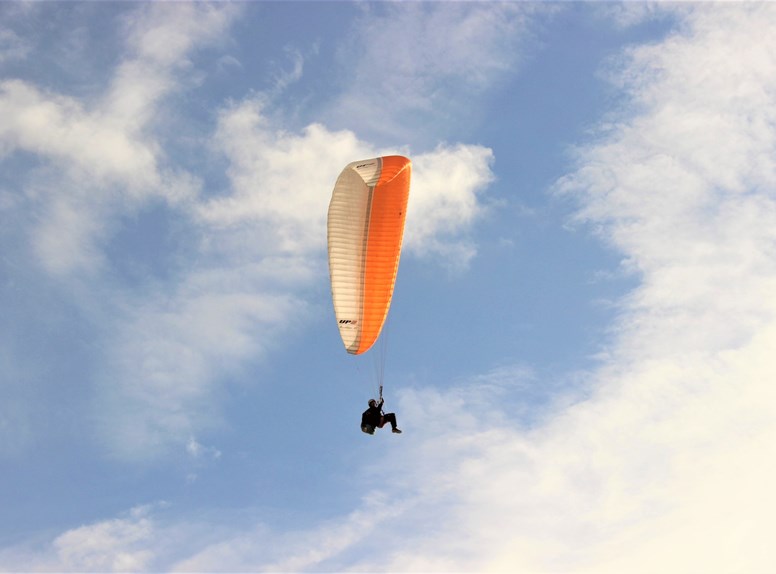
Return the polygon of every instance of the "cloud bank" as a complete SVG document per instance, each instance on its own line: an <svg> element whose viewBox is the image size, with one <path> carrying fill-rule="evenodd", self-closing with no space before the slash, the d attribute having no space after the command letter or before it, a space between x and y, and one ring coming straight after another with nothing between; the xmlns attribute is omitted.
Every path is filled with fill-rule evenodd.
<svg viewBox="0 0 776 574"><path fill-rule="evenodd" d="M596 140L577 149L576 168L558 182L556 191L578 201L577 219L623 256L623 267L641 279L625 300L598 369L585 375L585 391L560 398L530 423L512 417L526 408L513 398L537 382L522 369L497 371L445 391L422 388L404 390L400 410L418 438L388 449L383 464L403 469L399 477L364 476L374 488L362 498L363 508L300 531L277 532L259 519L247 527L215 529L169 519L161 508L138 508L122 517L69 530L41 548L9 548L0 554L7 567L67 570L205 570L603 572L771 572L773 565L769 524L774 501L776 426L773 347L776 343L776 233L776 120L772 96L776 91L776 11L771 5L711 5L681 7L678 30L660 43L634 47L611 67L611 79L627 97L621 108L608 118ZM272 301L271 296L301 297L292 286L307 282L308 261L323 261L308 226L323 225L317 210L289 210L252 174L283 182L262 153L243 153L225 146L231 187L227 196L195 202L191 213L200 230L201 265L183 271L173 290L162 290L129 316L112 360L127 362L115 397L127 398L146 414L150 397L175 393L154 415L140 414L122 423L142 433L121 439L126 452L177 439L191 445L202 403L218 394L213 379L220 357L248 357L265 341L238 309L275 323L269 307L283 314L299 301ZM255 101L247 100L223 111L218 140L231 129L277 153L288 177L298 177L292 157L311 157L320 150L374 150L351 133L315 126L293 135L268 125ZM449 166L449 154L464 154L471 169L456 179L467 183L451 205L420 196L417 211L433 214L432 204L450 214L436 222L413 223L413 248L441 240L451 219L461 231L479 212L478 194L489 179L489 149L451 145L418 162L418 178L434 196L436 166ZM278 232L278 251L259 241L258 257L243 239ZM168 370L183 358L190 367L183 387ZM196 321L209 322L218 317L212 341L205 341ZM307 185L329 185L330 174ZM129 377L130 363L143 376ZM264 192L272 202L255 201Z"/></svg>
<svg viewBox="0 0 776 574"><path fill-rule="evenodd" d="M630 98L597 141L578 150L578 168L560 181L557 190L580 201L578 217L623 255L623 265L641 277L641 283L623 302L613 338L597 370L588 374L587 395L562 399L531 426L522 425L503 410L504 398L527 384L525 371L502 371L447 391L408 389L401 398L403 418L421 438L400 444L383 462L403 468L401 477L377 487L393 512L372 516L380 539L372 542L346 533L357 531L363 518L357 514L285 536L305 546L304 553L291 543L286 558L253 552L274 535L259 528L221 537L193 554L162 562L165 567L195 570L218 566L238 570L617 572L767 572L773 567L769 530L776 437L773 348L776 341L773 289L776 278L774 243L774 108L768 97L776 91L776 49L765 32L776 24L776 12L769 5L703 6L687 11L680 30L659 44L633 48L611 72ZM762 44L748 41L759 28Z"/></svg>

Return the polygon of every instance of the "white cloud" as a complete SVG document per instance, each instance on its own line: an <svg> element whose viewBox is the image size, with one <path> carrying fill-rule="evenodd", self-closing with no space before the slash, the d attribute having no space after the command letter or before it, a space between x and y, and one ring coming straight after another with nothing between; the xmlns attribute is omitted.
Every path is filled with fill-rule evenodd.
<svg viewBox="0 0 776 574"><path fill-rule="evenodd" d="M54 94L44 94L32 86L18 80L9 80L0 84L0 115L2 119L0 137L6 152L19 149L50 158L75 171L83 173L84 178L96 179L104 184L128 181L136 187L149 187L153 182L148 180L155 176L155 160L153 154L143 142L133 140L129 135L106 124L105 118L87 113L79 102L71 98Z"/></svg>
<svg viewBox="0 0 776 574"><path fill-rule="evenodd" d="M273 74L273 86L270 94L279 96L288 89L288 87L301 79L303 75L304 67L304 57L299 51L288 48L284 51L291 65L289 70L285 69L278 65Z"/></svg>
<svg viewBox="0 0 776 574"><path fill-rule="evenodd" d="M408 208L406 238L406 249L422 256L437 257L455 267L465 267L476 251L474 243L463 238L485 209L479 196L494 179L491 169L493 151L482 146L458 145L449 147L439 146L434 151L418 155L413 160L412 186Z"/></svg>
<svg viewBox="0 0 776 574"><path fill-rule="evenodd" d="M214 41L234 16L234 9L192 4L170 5L148 4L127 16L127 42L133 52L121 62L103 98L86 104L72 97L44 91L22 80L6 80L0 83L0 152L7 156L16 150L31 153L48 163L48 170L37 170L34 186L28 181L27 195L41 222L32 232L32 240L44 265L54 273L92 270L100 264L97 244L110 230L103 224L120 212L130 210L157 196L171 202L190 200L198 192L198 183L194 178L167 167L150 122L164 97L176 90L187 64L186 53L198 45Z"/></svg>
<svg viewBox="0 0 776 574"><path fill-rule="evenodd" d="M221 457L221 451L214 447L204 446L195 439L192 436L186 446L186 449L190 456L196 459L203 457L211 457L216 459Z"/></svg>
<svg viewBox="0 0 776 574"><path fill-rule="evenodd" d="M26 40L18 36L14 31L0 28L0 64L10 61L23 60L31 48Z"/></svg>
<svg viewBox="0 0 776 574"><path fill-rule="evenodd" d="M136 53L139 60L155 63L165 67L172 66L181 66L192 50L200 45L221 41L225 32L241 9L235 6L222 6L217 3L198 3L158 4L143 4L136 10L127 14L124 22L129 46Z"/></svg>
<svg viewBox="0 0 776 574"><path fill-rule="evenodd" d="M132 509L128 517L82 527L67 532L57 537L53 545L60 560L65 569L76 571L140 571L148 568L148 562L153 554L147 547L153 536L153 526L147 515L149 508Z"/></svg>
<svg viewBox="0 0 776 574"><path fill-rule="evenodd" d="M174 509L163 503L136 507L118 517L73 528L36 547L22 546L0 549L0 569L79 572L132 572L155 571L194 572L219 571L253 571L288 572L305 571L336 556L354 544L374 537L380 525L398 514L398 507L378 493L363 500L362 507L345 516L295 532L275 532L257 520L240 528L225 526L200 518L175 522L168 516Z"/></svg>
<svg viewBox="0 0 776 574"><path fill-rule="evenodd" d="M76 99L54 94L45 94L33 86L19 80L0 82L0 149L7 155L16 150L28 152L52 162L51 168L39 170L35 177L26 182L27 207L37 211L37 224L32 230L30 240L45 267L53 273L64 274L74 271L92 270L101 263L100 249L95 245L107 232L106 224L115 212L135 201L157 195L165 196L170 189L170 199L192 192L190 182L160 173L155 155L148 144L107 123L101 114L88 112Z"/></svg>
<svg viewBox="0 0 776 574"><path fill-rule="evenodd" d="M679 2L667 3L656 1L641 1L639 2L601 3L596 3L594 7L596 11L607 19L615 23L618 27L623 28L639 25L651 20L672 15L682 9L678 6Z"/></svg>
<svg viewBox="0 0 776 574"><path fill-rule="evenodd" d="M433 133L449 133L444 126L464 124L477 108L468 105L471 96L481 93L521 61L521 50L529 38L529 16L538 10L549 12L556 8L544 6L539 7L518 3L396 3L367 6L349 48L343 51L343 63L348 71L344 92L330 112L338 125L352 126L360 133L374 133L402 139L422 137L417 126L434 126Z"/></svg>
<svg viewBox="0 0 776 574"><path fill-rule="evenodd" d="M214 199L204 204L200 211L201 216L208 224L220 227L246 225L271 226L273 235L272 250L306 253L321 249L324 245L327 207L333 185L340 170L355 157L371 157L375 153L365 144L360 142L348 131L332 132L318 124L309 125L298 135L273 127L271 118L264 114L260 101L248 100L222 112L216 137L217 146L223 150L230 162L229 173L233 193L227 197Z"/></svg>
<svg viewBox="0 0 776 574"><path fill-rule="evenodd" d="M158 526L152 515L163 505L137 507L117 518L75 528L58 535L50 544L34 547L27 546L7 548L0 551L0 568L4 571L117 572L135 572L147 570L158 552L155 548Z"/></svg>
<svg viewBox="0 0 776 574"><path fill-rule="evenodd" d="M145 292L126 300L124 320L118 320L116 332L107 338L108 349L98 399L99 411L107 446L119 457L133 460L157 457L175 445L190 445L190 436L222 424L219 407L224 381L280 344L279 335L300 324L308 312L305 302L293 293L299 284L306 284L316 271L305 260L257 258L256 262L242 264L229 260L195 269L182 278L176 290L165 290L153 294Z"/></svg>
<svg viewBox="0 0 776 574"><path fill-rule="evenodd" d="M118 121L126 129L148 129L148 123L160 98L185 81L179 72L191 72L191 63L188 59L191 52L200 47L219 42L239 11L239 6L227 4L184 3L147 3L125 16L125 32L130 55L119 67L105 103L112 121Z"/></svg>
<svg viewBox="0 0 776 574"><path fill-rule="evenodd" d="M753 46L742 30L768 27L772 23L773 7L742 9L732 6L720 6L713 10L697 10L692 17L692 34L671 36L664 44L634 50L620 77L631 92L634 105L644 113L632 120L614 124L603 142L581 153L582 169L560 186L586 192L580 217L602 225L605 237L628 256L628 264L644 274L644 287L633 294L630 307L639 312L639 340L646 331L662 331L664 336L651 341L662 354L675 344L674 352L725 348L769 319L762 306L768 304L775 234L769 222L774 215L775 165L772 158L776 147L776 112L765 94L774 91L776 62L768 47ZM634 352L644 353L643 343L633 342ZM728 317L727 325L718 318Z"/></svg>
<svg viewBox="0 0 776 574"><path fill-rule="evenodd" d="M256 525L239 533L230 533L221 540L205 546L198 552L175 563L169 570L179 572L223 570L238 571L293 572L316 570L329 560L334 559L342 552L354 545L379 535L378 530L384 521L393 519L399 512L398 507L379 494L364 499L361 507L345 516L297 532L276 533L261 525Z"/></svg>
<svg viewBox="0 0 776 574"><path fill-rule="evenodd" d="M184 277L179 293L160 294L154 285L143 286L144 294L118 291L112 276L116 262L109 261L105 246L120 227L119 218L131 216L160 200L186 216L200 189L197 178L168 164L153 120L166 112L163 103L191 79L189 56L194 49L218 40L237 13L233 5L188 4L144 5L124 14L124 40L129 52L120 61L103 94L88 101L41 89L24 80L6 80L0 83L0 150L9 163L26 154L36 160L15 182L24 194L3 202L7 214L15 218L25 246L29 244L48 273L70 279L69 296L79 298L85 316L102 321L108 335L102 338L105 362L93 368L104 377L97 386L101 420L109 422L104 436L114 439L111 449L135 458L143 451L155 451L171 431L175 437L191 435L190 417L215 389L211 380L217 363L262 351L250 338L256 326L246 324L249 317L261 325L278 316L293 298L274 293L259 298L249 289L260 269L236 271L231 277L249 278L240 285L224 285L225 272L218 281L207 277L208 268ZM110 407L125 399L126 409ZM213 421L203 416L205 427ZM110 421L112 413L124 413Z"/></svg>
<svg viewBox="0 0 776 574"><path fill-rule="evenodd" d="M410 153L406 151L377 150L348 131L333 132L318 124L309 125L298 135L274 128L271 118L264 114L260 101L249 100L222 112L217 141L230 159L229 173L234 191L231 195L206 202L199 211L205 222L219 227L253 225L271 225L274 238L273 248L283 251L314 252L324 248L326 214L332 187L341 169L355 159L390 153ZM494 178L491 168L493 151L485 147L459 144L452 146L438 146L435 150L412 156L413 170L405 240L408 250L422 256L437 257L458 266L465 266L475 251L474 245L462 238L484 211L480 195Z"/></svg>
<svg viewBox="0 0 776 574"><path fill-rule="evenodd" d="M26 58L33 49L33 44L26 35L18 33L13 29L18 22L23 21L27 15L35 10L34 4L26 2L20 2L16 3L9 3L3 4L0 8L0 65L22 61Z"/></svg>

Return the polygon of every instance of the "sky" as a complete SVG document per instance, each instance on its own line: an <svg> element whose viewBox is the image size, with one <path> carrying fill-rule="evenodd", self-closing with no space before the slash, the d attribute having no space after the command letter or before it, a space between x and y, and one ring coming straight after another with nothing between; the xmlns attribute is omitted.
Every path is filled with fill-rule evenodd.
<svg viewBox="0 0 776 574"><path fill-rule="evenodd" d="M772 541L776 471L776 5L768 3L288 2L200 3L4 2L0 12L0 572L280 572L771 573L776 566ZM358 358L345 353L333 315L326 254L326 211L336 177L349 162L397 152L414 161L404 245L390 316L378 347ZM359 432L360 415L375 392L383 360L385 409L396 413L403 434Z"/></svg>

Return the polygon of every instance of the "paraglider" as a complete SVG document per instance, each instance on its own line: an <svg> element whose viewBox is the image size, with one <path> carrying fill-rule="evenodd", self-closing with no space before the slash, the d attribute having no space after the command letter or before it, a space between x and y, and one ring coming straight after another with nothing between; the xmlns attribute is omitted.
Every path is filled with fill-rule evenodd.
<svg viewBox="0 0 776 574"><path fill-rule="evenodd" d="M393 433L400 434L403 432L397 426L396 417L394 413L385 413L381 410L384 403L381 389L379 402L374 399L369 399L368 404L369 408L362 414L361 430L369 435L374 434L376 428L382 428L387 422L391 425Z"/></svg>
<svg viewBox="0 0 776 574"><path fill-rule="evenodd" d="M360 355L372 348L382 331L391 304L401 251L411 175L411 162L407 157L393 155L352 162L343 169L335 184L328 210L328 256L332 296L336 320L345 349L351 354ZM382 406L382 373L380 373L380 397L379 406ZM379 422L371 428L383 426Z"/></svg>

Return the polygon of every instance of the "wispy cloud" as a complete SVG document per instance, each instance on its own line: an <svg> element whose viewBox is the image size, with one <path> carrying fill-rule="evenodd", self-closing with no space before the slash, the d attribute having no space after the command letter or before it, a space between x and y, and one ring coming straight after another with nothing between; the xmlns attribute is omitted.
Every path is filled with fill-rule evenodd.
<svg viewBox="0 0 776 574"><path fill-rule="evenodd" d="M151 118L160 111L160 104L179 89L184 52L213 41L233 15L233 9L181 4L179 11L148 4L131 13L122 40L131 47L120 60L103 91L84 97L37 85L33 77L8 78L0 82L0 156L7 166L0 198L3 221L4 267L8 280L3 285L11 301L16 301L17 281L35 280L37 292L50 290L77 309L80 323L61 328L61 340L89 323L114 334L122 326L111 324L126 318L122 304L134 295L118 292L113 273L123 262L110 260L107 247L121 228L121 220L158 201L185 212L185 205L196 197L200 185L196 178L171 165L163 153ZM32 322L56 311L30 296L31 308L17 312L18 321L2 325L12 339ZM36 371L25 366L39 363L38 351L12 345L20 372ZM21 405L3 421L14 421L13 434L38 428L18 419L30 410ZM153 30L176 38L175 46L146 46L154 37ZM24 17L38 18L40 10L15 14L19 25L27 24ZM11 379L7 389L22 388L21 382ZM184 31L176 35L168 29L180 25ZM85 371L100 371L102 367L89 364ZM55 343L50 358L56 364ZM10 368L4 370L4 376L13 376ZM34 400L34 393L19 402Z"/></svg>
<svg viewBox="0 0 776 574"><path fill-rule="evenodd" d="M26 14L34 8L28 3L4 4L0 10L2 17L2 22L0 22L0 65L21 61L23 61L33 49L33 45L24 35L17 32L14 28L18 21L23 21Z"/></svg>
<svg viewBox="0 0 776 574"><path fill-rule="evenodd" d="M254 226L256 233L272 236L256 243L257 249L306 254L324 247L326 209L333 184L340 170L355 157L370 157L375 153L369 145L359 141L351 131L332 132L319 123L308 126L300 133L290 133L273 124L273 118L264 112L261 99L247 100L222 112L215 142L229 160L228 174L233 192L226 197L212 199L201 206L199 213L205 222L218 228Z"/></svg>
<svg viewBox="0 0 776 574"><path fill-rule="evenodd" d="M137 507L117 518L102 522L78 527L63 533L55 538L45 549L26 547L19 547L0 551L0 568L4 571L61 571L65 572L92 571L117 572L140 571L147 569L151 559L155 557L155 552L151 548L157 526L152 514L159 507L149 506Z"/></svg>
<svg viewBox="0 0 776 574"><path fill-rule="evenodd" d="M13 31L0 28L0 64L8 61L23 60L31 49L27 42Z"/></svg>
<svg viewBox="0 0 776 574"><path fill-rule="evenodd" d="M220 424L219 408L224 381L239 373L242 367L263 357L266 350L276 345L266 333L281 333L285 325L294 324L307 312L305 303L293 294L293 283L288 294L272 284L272 261L235 268L214 267L189 273L175 289L128 299L123 322L119 321L114 332L107 341L106 361L99 374L101 390L97 396L103 437L109 449L122 458L138 460L157 457L171 446L185 446L189 438ZM277 266L288 274L293 260L284 260ZM310 271L299 261L298 276L310 276Z"/></svg>
<svg viewBox="0 0 776 574"><path fill-rule="evenodd" d="M393 3L364 5L364 13L350 44L342 53L344 68L350 71L343 78L344 92L333 105L330 114L336 124L356 127L361 134L436 144L439 138L456 137L460 133L445 126L463 126L477 111L469 104L473 96L479 95L520 63L530 34L531 15L538 10L553 11L554 7L540 7L517 3ZM430 130L435 136L425 134L424 129Z"/></svg>
<svg viewBox="0 0 776 574"><path fill-rule="evenodd" d="M234 10L182 4L176 9L163 5L145 5L128 17L126 43L132 48L118 67L104 97L97 101L83 102L74 97L45 91L20 79L5 80L0 85L0 148L5 154L17 151L33 154L49 165L49 173L42 172L33 185L26 181L29 208L38 212L38 223L32 232L32 241L43 264L52 272L93 271L102 261L96 243L105 240L113 226L105 226L118 212L126 212L155 196L173 202L191 198L197 191L197 181L164 165L165 161L150 122L163 98L175 90L185 67L185 53L199 43L208 42L222 34Z"/></svg>

